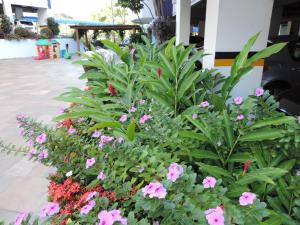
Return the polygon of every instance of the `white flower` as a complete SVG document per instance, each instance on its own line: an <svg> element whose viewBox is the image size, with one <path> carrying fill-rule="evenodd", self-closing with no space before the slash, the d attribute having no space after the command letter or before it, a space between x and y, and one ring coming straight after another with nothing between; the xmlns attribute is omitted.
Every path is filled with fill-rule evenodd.
<svg viewBox="0 0 300 225"><path fill-rule="evenodd" d="M72 169L71 171L70 171L66 173L66 177L69 177L73 175Z"/></svg>

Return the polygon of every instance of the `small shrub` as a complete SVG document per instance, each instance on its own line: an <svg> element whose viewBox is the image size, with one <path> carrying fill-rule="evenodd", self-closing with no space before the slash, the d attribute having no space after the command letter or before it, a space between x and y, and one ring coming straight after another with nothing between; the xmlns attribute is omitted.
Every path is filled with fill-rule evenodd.
<svg viewBox="0 0 300 225"><path fill-rule="evenodd" d="M43 28L40 30L40 33L39 38L42 39L47 39L52 37L53 35L53 34L52 30L47 27Z"/></svg>
<svg viewBox="0 0 300 225"><path fill-rule="evenodd" d="M5 15L0 15L0 30L1 30L6 34L10 33L12 29L11 23L10 22L9 17L8 17Z"/></svg>
<svg viewBox="0 0 300 225"><path fill-rule="evenodd" d="M140 33L132 33L130 36L130 43L143 43L142 36L144 34Z"/></svg>
<svg viewBox="0 0 300 225"><path fill-rule="evenodd" d="M4 39L5 34L0 28L0 39Z"/></svg>
<svg viewBox="0 0 300 225"><path fill-rule="evenodd" d="M4 39L11 40L20 40L21 39L19 35L18 37L18 35L9 33L10 34L5 34L4 37Z"/></svg>
<svg viewBox="0 0 300 225"><path fill-rule="evenodd" d="M47 19L47 25L50 30L51 30L53 35L58 35L60 32L59 25L55 20L54 18L50 17L48 18Z"/></svg>
<svg viewBox="0 0 300 225"><path fill-rule="evenodd" d="M14 33L16 35L20 37L21 38L28 39L32 39L36 38L36 35L32 32L26 29L27 28L20 27L16 27Z"/></svg>

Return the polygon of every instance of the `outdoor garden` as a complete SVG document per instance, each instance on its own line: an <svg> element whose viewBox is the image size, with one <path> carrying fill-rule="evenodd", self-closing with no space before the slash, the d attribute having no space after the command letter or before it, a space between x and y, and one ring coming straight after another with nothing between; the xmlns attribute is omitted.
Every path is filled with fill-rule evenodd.
<svg viewBox="0 0 300 225"><path fill-rule="evenodd" d="M56 127L47 126L25 115L17 115L17 124L29 147L19 149L1 142L1 150L10 153L22 153L31 159L56 168L57 172L49 177L50 183L48 188L49 202L42 210L38 218L25 211L20 213L13 224L55 224L91 224L108 225L117 224L142 225L185 224L234 225L238 224L251 225L300 225L300 127L298 119L277 111L278 104L268 92L259 87L248 97L231 96L231 92L238 82L252 70L254 63L279 51L284 47L285 43L273 45L247 57L259 34L251 38L234 61L230 76L225 77L216 70L200 69L195 64L206 55L203 51L193 51L193 46L174 45L175 38L161 44L152 44L144 35L142 44L132 44L135 51L106 40L102 43L117 54L121 61L108 60L94 50L92 54L82 54L83 59L77 62L85 67L86 71L80 78L86 81L86 88L82 90L76 87L70 87L67 92L57 97L57 101L70 102L70 106L54 119Z"/></svg>

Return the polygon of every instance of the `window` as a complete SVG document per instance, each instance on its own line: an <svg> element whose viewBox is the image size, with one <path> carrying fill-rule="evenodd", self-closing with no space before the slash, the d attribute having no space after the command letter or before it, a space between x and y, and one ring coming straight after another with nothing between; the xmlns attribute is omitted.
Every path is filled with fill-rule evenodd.
<svg viewBox="0 0 300 225"><path fill-rule="evenodd" d="M290 35L291 29L292 21L285 21L287 22L282 22L280 25L279 31L279 35Z"/></svg>

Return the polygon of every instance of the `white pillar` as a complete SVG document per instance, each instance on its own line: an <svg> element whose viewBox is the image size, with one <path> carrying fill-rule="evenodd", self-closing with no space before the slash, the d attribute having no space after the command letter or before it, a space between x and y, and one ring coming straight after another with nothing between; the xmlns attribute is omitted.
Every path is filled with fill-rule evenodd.
<svg viewBox="0 0 300 225"><path fill-rule="evenodd" d="M208 0L206 12L205 39L204 48L206 52L213 55L204 58L203 63L203 68L210 68L215 67L226 76L230 74L230 69L234 58L237 52L240 52L247 41L250 37L259 32L261 33L257 41L251 50L253 52L259 51L267 46L268 37L272 12L273 6L273 0ZM245 96L253 92L256 87L260 87L263 69L263 64L258 64L250 73L243 78L239 84L233 91L232 96Z"/></svg>
<svg viewBox="0 0 300 225"><path fill-rule="evenodd" d="M191 28L190 24L191 14L191 0L177 0L176 3L176 44L183 43L184 45L188 45L189 44L189 40Z"/></svg>
<svg viewBox="0 0 300 225"><path fill-rule="evenodd" d="M15 17L17 20L21 20L23 17L23 9L20 7L15 7Z"/></svg>
<svg viewBox="0 0 300 225"><path fill-rule="evenodd" d="M48 9L46 8L38 8L37 12L38 16L38 21L39 25L45 25L46 23L46 22L48 15Z"/></svg>
<svg viewBox="0 0 300 225"><path fill-rule="evenodd" d="M215 56L216 48L216 43L218 26L219 10L219 4L220 0L209 0L208 2L207 0L206 13L205 29L204 44L204 48L206 52L211 54L203 58L203 67L209 69L214 67Z"/></svg>
<svg viewBox="0 0 300 225"><path fill-rule="evenodd" d="M12 8L10 0L4 0L3 2L3 6L4 14L9 17L9 18L12 23L14 22Z"/></svg>

